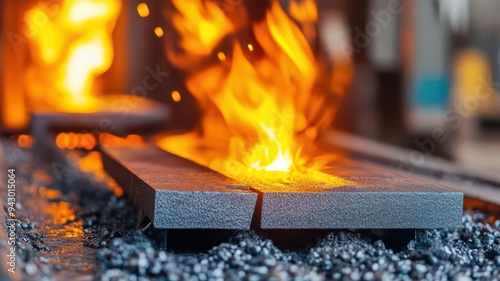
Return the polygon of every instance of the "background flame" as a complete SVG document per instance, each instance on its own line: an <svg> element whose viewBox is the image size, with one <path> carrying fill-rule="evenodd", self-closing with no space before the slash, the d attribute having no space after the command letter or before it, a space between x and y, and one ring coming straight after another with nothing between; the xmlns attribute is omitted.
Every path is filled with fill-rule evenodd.
<svg viewBox="0 0 500 281"><path fill-rule="evenodd" d="M186 73L186 87L196 98L203 114L200 124L195 130L186 134L159 138L158 145L162 148L234 178L255 177L265 172L304 173L315 171L323 164L315 161L313 143L319 132L329 124L335 112L335 106L330 101L337 97L319 89L317 85L320 69L310 45L310 38L305 35L301 27L315 22L317 13L314 1L307 1L303 15L297 5L291 5L296 22L284 11L278 1L271 1L262 19L251 21L243 3L227 13L213 1L191 1L173 0L174 12L165 14L175 28L167 42L167 55L171 63ZM180 45L172 43L178 41L171 38L180 37Z"/></svg>
<svg viewBox="0 0 500 281"><path fill-rule="evenodd" d="M92 108L95 102L93 91L95 77L109 69L113 60L113 50L111 36L121 5L120 0L64 0L58 14L49 16L42 6L36 6L26 13L27 22L45 22L44 28L39 28L30 43L31 53L31 63L26 74L26 79L28 99L33 107L47 107L70 112L85 112Z"/></svg>

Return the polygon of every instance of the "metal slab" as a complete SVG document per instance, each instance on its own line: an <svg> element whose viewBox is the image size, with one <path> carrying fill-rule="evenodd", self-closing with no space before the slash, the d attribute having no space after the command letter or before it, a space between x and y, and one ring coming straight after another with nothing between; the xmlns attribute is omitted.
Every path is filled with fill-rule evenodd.
<svg viewBox="0 0 500 281"><path fill-rule="evenodd" d="M415 229L459 227L462 213L463 199L463 194L410 178L403 177L393 172L346 158L340 158L335 160L326 172L337 176L350 183L335 187L330 187L326 184L310 183L305 182L287 186L271 184L254 188L259 194L259 200L262 205L260 221L260 227L264 229L303 229L310 228L323 229L328 228L337 229L341 228L360 229Z"/></svg>
<svg viewBox="0 0 500 281"><path fill-rule="evenodd" d="M461 165L457 163L432 155L432 151L407 149L338 131L331 130L326 132L323 137L323 141L344 150L349 151L352 156L361 161L375 163L402 174L410 175L423 181L441 185L453 190L465 193L468 197L480 200L495 205L500 205L500 175L492 171L475 167Z"/></svg>
<svg viewBox="0 0 500 281"><path fill-rule="evenodd" d="M156 228L175 229L250 229L257 198L257 194L230 179L196 164L151 146L146 145L138 147L102 147L103 160L104 168L126 191L132 200L148 217L153 223Z"/></svg>
<svg viewBox="0 0 500 281"><path fill-rule="evenodd" d="M50 146L47 142L54 142L51 138L55 133L62 132L89 133L111 133L117 135L122 135L136 133L141 133L157 129L159 125L165 124L172 115L171 110L168 106L151 100L145 99L135 100L129 95L124 94L120 95L109 95L101 98L99 103L92 112L79 113L63 112L47 108L38 108L32 112L31 131L35 138L37 146L43 148Z"/></svg>
<svg viewBox="0 0 500 281"><path fill-rule="evenodd" d="M410 178L401 176L393 172L345 157L336 159L325 172L338 176L342 183L334 187L328 184L307 179L284 184L270 181L263 184L251 184L251 191L242 185L217 173L151 146L139 147L103 148L103 156L104 167L127 192L134 201L159 228L249 228L251 218L253 213L252 228L275 229L415 229L459 227L462 213L463 194Z"/></svg>

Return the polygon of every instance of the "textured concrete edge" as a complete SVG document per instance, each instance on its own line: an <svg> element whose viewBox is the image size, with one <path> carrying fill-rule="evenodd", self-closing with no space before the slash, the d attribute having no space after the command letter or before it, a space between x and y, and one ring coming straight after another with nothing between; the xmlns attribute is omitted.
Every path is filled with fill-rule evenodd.
<svg viewBox="0 0 500 281"><path fill-rule="evenodd" d="M102 161L104 169L117 183L117 184L123 188L134 205L138 208L152 221L154 221L154 211L155 195L154 190L137 177L122 163L121 163L107 152L105 148L101 147L100 150L102 157ZM141 188L148 190L150 197L141 198L139 192L133 185L140 184ZM149 198L149 203L144 201Z"/></svg>
<svg viewBox="0 0 500 281"><path fill-rule="evenodd" d="M306 229L310 228L321 229L418 229L445 228L460 227L463 210L463 194L458 192L416 193L384 193L372 194L368 193L343 193L327 194L323 193L311 194L287 194L279 193L263 194L260 227L264 229Z"/></svg>
<svg viewBox="0 0 500 281"><path fill-rule="evenodd" d="M203 192L195 191L191 192L163 191L157 191L155 201L155 214L154 224L156 228L185 229L229 229L250 230L257 202L258 195L252 192L245 193L239 192L230 193L226 192Z"/></svg>

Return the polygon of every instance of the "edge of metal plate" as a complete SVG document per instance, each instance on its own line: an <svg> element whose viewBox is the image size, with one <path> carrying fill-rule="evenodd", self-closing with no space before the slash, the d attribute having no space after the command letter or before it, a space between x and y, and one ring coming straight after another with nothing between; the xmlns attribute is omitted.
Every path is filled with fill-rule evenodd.
<svg viewBox="0 0 500 281"><path fill-rule="evenodd" d="M130 147L123 148L101 147L104 168L125 190L135 205L140 208L153 223L156 228L175 229L250 229L257 199L257 194L227 178L191 162L151 146L145 146L140 148ZM151 163L146 159L158 159ZM169 161L176 162L169 165Z"/></svg>

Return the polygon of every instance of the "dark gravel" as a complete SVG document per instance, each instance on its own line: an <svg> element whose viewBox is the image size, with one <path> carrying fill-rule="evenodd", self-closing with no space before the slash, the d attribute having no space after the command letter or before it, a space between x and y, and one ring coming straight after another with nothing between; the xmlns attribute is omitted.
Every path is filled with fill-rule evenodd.
<svg viewBox="0 0 500 281"><path fill-rule="evenodd" d="M124 239L115 239L110 247L102 250L97 254L104 272L102 280L183 280L232 280L236 279L253 280L321 280L325 279L348 280L500 280L500 219L492 225L487 222L488 217L478 212L467 212L462 219L462 228L454 230L427 230L419 232L417 239L411 241L405 250L398 252L386 248L382 241L378 240L373 243L361 237L360 233L350 232L332 233L325 237L313 247L303 252L283 252L274 246L273 242L262 238L250 232L240 232L227 243L223 243L214 247L206 253L196 255L176 254L155 250L148 239L139 231Z"/></svg>

